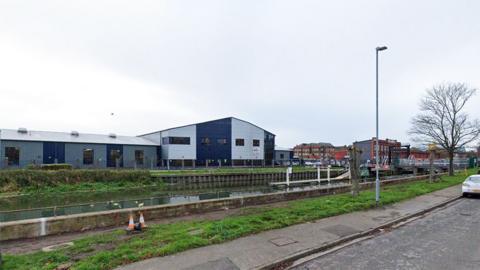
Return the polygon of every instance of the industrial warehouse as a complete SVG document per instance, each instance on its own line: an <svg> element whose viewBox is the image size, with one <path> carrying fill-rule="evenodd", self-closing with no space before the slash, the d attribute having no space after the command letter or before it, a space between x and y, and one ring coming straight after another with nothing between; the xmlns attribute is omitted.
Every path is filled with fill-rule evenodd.
<svg viewBox="0 0 480 270"><path fill-rule="evenodd" d="M0 168L21 168L31 165L68 163L77 168L157 168L211 166L262 166L274 164L274 157L275 135L249 122L232 117L220 119L163 130L138 136L118 136L114 134L103 135L97 134L86 134L75 131L65 132L34 131L21 128L17 130L7 129L0 129L0 156L5 159L0 164Z"/></svg>

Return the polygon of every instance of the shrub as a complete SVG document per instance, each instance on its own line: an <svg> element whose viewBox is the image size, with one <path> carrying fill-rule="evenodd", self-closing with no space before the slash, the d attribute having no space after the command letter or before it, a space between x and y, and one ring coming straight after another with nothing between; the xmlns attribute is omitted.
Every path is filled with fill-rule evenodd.
<svg viewBox="0 0 480 270"><path fill-rule="evenodd" d="M26 166L26 169L31 170L36 170L40 169L45 170L69 170L73 169L73 166L70 164L30 164Z"/></svg>
<svg viewBox="0 0 480 270"><path fill-rule="evenodd" d="M41 169L46 170L69 170L73 169L73 166L70 164L42 164L40 167Z"/></svg>
<svg viewBox="0 0 480 270"><path fill-rule="evenodd" d="M0 192L10 192L19 191L24 188L35 189L42 187L48 186L52 187L64 184L95 183L96 182L132 182L140 184L147 184L154 181L148 170L109 170L105 169L91 170L83 170L57 169L51 170L21 170L0 170Z"/></svg>

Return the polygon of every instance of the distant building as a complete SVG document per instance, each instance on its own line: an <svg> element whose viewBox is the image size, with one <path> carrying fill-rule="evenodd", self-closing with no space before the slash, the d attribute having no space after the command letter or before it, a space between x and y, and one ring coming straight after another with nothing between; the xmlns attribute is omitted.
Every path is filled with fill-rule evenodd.
<svg viewBox="0 0 480 270"><path fill-rule="evenodd" d="M348 146L339 146L335 147L334 155L334 159L338 161L339 161L343 160L348 159L348 154L349 156L348 150Z"/></svg>
<svg viewBox="0 0 480 270"><path fill-rule="evenodd" d="M362 151L361 156L360 154L361 163L364 164L368 162L372 163L376 162L375 159L376 154L375 151L376 138L374 137L371 139L362 141L354 142L354 146L358 148ZM380 139L379 142L379 163L385 163L389 161L389 156L392 148L401 148L401 143L395 140L389 139L384 140Z"/></svg>
<svg viewBox="0 0 480 270"><path fill-rule="evenodd" d="M306 160L327 160L334 159L335 153L335 147L330 143L305 143L297 145L293 148L294 154L294 158Z"/></svg>
<svg viewBox="0 0 480 270"><path fill-rule="evenodd" d="M275 147L275 164L278 165L284 166L291 165L294 156L293 149L289 148Z"/></svg>
<svg viewBox="0 0 480 270"><path fill-rule="evenodd" d="M422 150L418 148L411 148L410 150L410 154L408 158L420 159L424 160L429 158L429 154L426 150Z"/></svg>

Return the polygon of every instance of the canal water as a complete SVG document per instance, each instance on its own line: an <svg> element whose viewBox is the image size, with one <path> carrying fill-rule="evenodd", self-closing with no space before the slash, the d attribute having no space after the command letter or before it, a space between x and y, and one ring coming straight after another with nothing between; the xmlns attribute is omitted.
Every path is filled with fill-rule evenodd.
<svg viewBox="0 0 480 270"><path fill-rule="evenodd" d="M59 216L118 209L138 208L137 207L193 202L211 199L229 198L264 194L278 192L284 192L286 189L273 188L269 186L253 186L238 188L199 189L187 191L167 191L152 187L132 189L113 192L80 192L56 194L43 194L18 196L7 198L0 198L0 222L4 222L37 218ZM305 186L301 187L293 187L287 189L292 191L316 188L319 186Z"/></svg>

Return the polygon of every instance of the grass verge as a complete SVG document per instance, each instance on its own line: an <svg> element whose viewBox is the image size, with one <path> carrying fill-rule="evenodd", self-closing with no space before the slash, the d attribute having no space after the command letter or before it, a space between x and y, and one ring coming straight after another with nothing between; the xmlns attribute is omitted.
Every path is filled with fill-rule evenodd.
<svg viewBox="0 0 480 270"><path fill-rule="evenodd" d="M354 198L348 194L342 194L299 200L288 203L287 207L275 208L263 208L243 215L228 217L222 220L214 221L194 221L165 224L151 226L149 230L142 234L130 237L120 230L97 236L87 237L74 241L74 246L66 249L49 252L37 252L32 254L4 256L4 269L54 269L59 265L67 263L71 264L71 269L112 269L120 265L130 263L157 256L163 256L183 251L189 249L223 242L248 235L327 217L375 207L374 191L362 191L359 196ZM445 176L439 182L430 183L422 181L389 186L382 189L381 203L384 205L394 203L461 183L465 178L464 173L451 177ZM473 174L473 169L468 173Z"/></svg>

